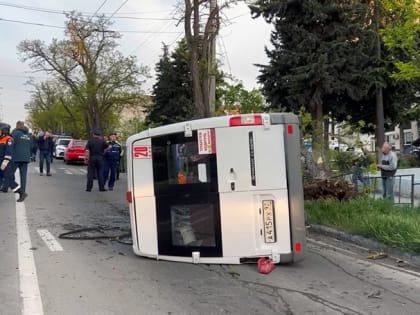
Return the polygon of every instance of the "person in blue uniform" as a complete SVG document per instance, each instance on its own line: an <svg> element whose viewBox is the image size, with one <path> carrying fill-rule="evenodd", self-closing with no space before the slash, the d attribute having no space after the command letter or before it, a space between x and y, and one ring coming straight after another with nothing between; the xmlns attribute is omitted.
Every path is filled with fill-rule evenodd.
<svg viewBox="0 0 420 315"><path fill-rule="evenodd" d="M19 195L17 202L22 202L28 196L15 181L14 172L14 167L12 159L14 146L14 140L10 133L10 126L6 125L2 125L0 129L0 172L3 179L3 186L2 190L6 192L10 187L14 193L18 193Z"/></svg>
<svg viewBox="0 0 420 315"><path fill-rule="evenodd" d="M108 183L108 190L113 190L120 161L120 158L122 154L122 146L118 143L116 137L118 136L114 133L109 135L109 141L107 142L109 149L105 152L104 157L104 173L103 171L105 184Z"/></svg>

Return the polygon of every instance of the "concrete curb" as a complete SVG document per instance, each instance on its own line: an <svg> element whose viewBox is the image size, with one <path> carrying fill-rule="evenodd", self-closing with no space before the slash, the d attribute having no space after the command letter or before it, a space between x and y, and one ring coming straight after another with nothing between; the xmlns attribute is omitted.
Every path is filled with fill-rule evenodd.
<svg viewBox="0 0 420 315"><path fill-rule="evenodd" d="M381 243L368 238L357 235L353 235L345 232L321 225L311 224L310 226L310 230L327 236L332 237L345 242L349 242L368 249L373 251L384 252L394 257L401 259L414 266L420 267L420 255L406 252L387 246Z"/></svg>

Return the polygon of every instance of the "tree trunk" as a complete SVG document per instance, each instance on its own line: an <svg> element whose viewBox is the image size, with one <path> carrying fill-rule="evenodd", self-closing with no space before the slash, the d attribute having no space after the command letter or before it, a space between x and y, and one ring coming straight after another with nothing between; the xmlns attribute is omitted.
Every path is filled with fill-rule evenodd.
<svg viewBox="0 0 420 315"><path fill-rule="evenodd" d="M319 171L315 178L320 179L324 179L327 177L325 165L325 158L323 155L322 151L323 144L322 146L323 140L323 111L322 104L318 103L319 104L315 104L314 112L312 112L313 136L313 153L314 159Z"/></svg>
<svg viewBox="0 0 420 315"><path fill-rule="evenodd" d="M196 48L191 53L191 59L190 64L192 79L193 92L194 108L194 118L204 118L205 116L205 109L203 101L203 92L202 87L200 83L200 75L198 67L198 59L197 55L198 55Z"/></svg>

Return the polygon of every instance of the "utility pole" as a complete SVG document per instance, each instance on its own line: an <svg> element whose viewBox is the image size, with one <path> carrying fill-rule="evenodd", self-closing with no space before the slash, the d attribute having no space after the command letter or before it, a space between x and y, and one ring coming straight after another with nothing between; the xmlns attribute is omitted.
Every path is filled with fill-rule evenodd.
<svg viewBox="0 0 420 315"><path fill-rule="evenodd" d="M216 85L216 76L215 72L216 68L216 36L218 21L218 13L216 13L211 21L210 38L208 61L209 84L208 89L209 87L209 110L210 116L214 116L215 112L215 103L216 99L215 95ZM212 16L212 12L217 9L217 0L210 0L210 16Z"/></svg>
<svg viewBox="0 0 420 315"><path fill-rule="evenodd" d="M379 157L381 147L385 140L384 118L383 97L383 92L382 87L377 84L376 91L376 144L377 154ZM381 59L381 43L379 33L380 22L379 9L379 1L375 0L374 6L375 5L374 11L375 11L376 32L377 56L379 62Z"/></svg>

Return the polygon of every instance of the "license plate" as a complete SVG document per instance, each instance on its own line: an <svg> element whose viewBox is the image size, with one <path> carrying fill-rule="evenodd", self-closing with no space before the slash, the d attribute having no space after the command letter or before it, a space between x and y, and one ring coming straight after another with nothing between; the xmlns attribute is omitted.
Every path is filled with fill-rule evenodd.
<svg viewBox="0 0 420 315"><path fill-rule="evenodd" d="M274 201L272 200L263 200L262 203L263 214L264 234L264 239L265 243L272 243L276 242L275 218L274 212Z"/></svg>
<svg viewBox="0 0 420 315"><path fill-rule="evenodd" d="M79 159L84 159L85 157L86 156L83 155L79 156Z"/></svg>

